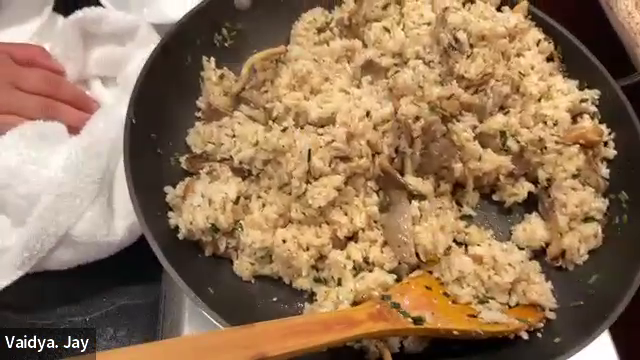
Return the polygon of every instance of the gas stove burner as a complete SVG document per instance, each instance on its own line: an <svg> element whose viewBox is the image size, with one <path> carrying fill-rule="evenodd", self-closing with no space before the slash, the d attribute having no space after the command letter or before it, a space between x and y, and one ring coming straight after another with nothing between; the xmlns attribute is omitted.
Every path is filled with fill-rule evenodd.
<svg viewBox="0 0 640 360"><path fill-rule="evenodd" d="M163 273L163 278L160 320L160 338L165 339L185 335L194 334L212 330L221 329L222 327L219 323L210 317L195 304L180 288L171 278L167 273ZM609 331L606 331L579 353L568 360L620 360L617 353Z"/></svg>

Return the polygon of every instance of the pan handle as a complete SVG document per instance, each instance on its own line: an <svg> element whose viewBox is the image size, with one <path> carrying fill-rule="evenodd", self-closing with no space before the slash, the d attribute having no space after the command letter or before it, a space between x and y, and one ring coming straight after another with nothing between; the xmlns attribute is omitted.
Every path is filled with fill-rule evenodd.
<svg viewBox="0 0 640 360"><path fill-rule="evenodd" d="M617 84L622 88L627 88L636 84L640 83L640 72L636 72L630 75L616 80Z"/></svg>

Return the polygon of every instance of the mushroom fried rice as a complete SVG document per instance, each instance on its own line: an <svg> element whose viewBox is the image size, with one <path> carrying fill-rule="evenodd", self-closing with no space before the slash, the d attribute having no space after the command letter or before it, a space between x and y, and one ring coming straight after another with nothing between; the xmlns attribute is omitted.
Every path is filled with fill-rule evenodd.
<svg viewBox="0 0 640 360"><path fill-rule="evenodd" d="M238 76L226 68L218 67L214 58L205 59L198 119L186 138L191 151L179 160L190 175L174 187L166 187L170 226L177 228L179 238L200 242L206 254L231 258L235 272L247 282L258 276L269 276L316 295L305 311L328 311L352 306L384 291L415 270L431 271L442 282L454 301L477 307L479 318L489 322L513 321L502 312L505 307L526 304L541 306L552 319L557 305L553 290L534 255L542 251L550 263L570 269L587 261L590 251L601 245L608 200L604 195L609 174L607 162L616 155L611 131L599 119L597 90L579 88L578 81L566 78L553 43L527 16L527 2L512 8L498 8L494 1L432 0L348 0L331 11L318 7L303 14L293 26L289 44L252 55ZM482 196L510 207L533 199L538 205L511 229L510 241L498 241L492 230L473 223L474 209ZM420 339L403 339L405 350L417 350L424 345ZM374 354L385 355L387 348L375 342L370 348ZM387 340L392 351L399 351L400 339Z"/></svg>

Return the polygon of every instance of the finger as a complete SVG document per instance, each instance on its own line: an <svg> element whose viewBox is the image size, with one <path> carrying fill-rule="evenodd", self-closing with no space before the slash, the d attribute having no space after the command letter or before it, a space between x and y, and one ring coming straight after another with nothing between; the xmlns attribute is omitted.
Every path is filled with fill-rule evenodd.
<svg viewBox="0 0 640 360"><path fill-rule="evenodd" d="M57 100L85 113L92 114L97 110L99 106L85 91L62 76L40 69L24 69L16 77L13 83L16 88L24 92Z"/></svg>
<svg viewBox="0 0 640 360"><path fill-rule="evenodd" d="M42 119L45 120L54 120L62 122L69 127L78 129L82 128L89 119L91 115L61 102L46 97L22 92L13 88L13 91L7 92L4 96L0 97L0 108L2 108L4 113L32 120Z"/></svg>
<svg viewBox="0 0 640 360"><path fill-rule="evenodd" d="M16 63L22 66L33 68L38 68L62 75L66 74L63 66L53 58L51 54L43 47L35 45L23 43L0 43L0 53L3 53L7 55Z"/></svg>
<svg viewBox="0 0 640 360"><path fill-rule="evenodd" d="M27 119L13 115L0 115L0 135L4 134L11 129L29 120Z"/></svg>

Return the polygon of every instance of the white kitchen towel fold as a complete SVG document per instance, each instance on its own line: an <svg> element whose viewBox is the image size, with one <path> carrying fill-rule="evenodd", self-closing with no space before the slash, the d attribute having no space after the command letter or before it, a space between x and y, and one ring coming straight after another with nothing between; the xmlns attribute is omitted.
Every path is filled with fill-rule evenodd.
<svg viewBox="0 0 640 360"><path fill-rule="evenodd" d="M0 290L28 272L69 268L109 256L132 243L141 233L129 197L124 175L122 156L123 127L130 95L141 67L160 37L151 26L140 19L117 11L100 8L85 8L64 19L54 13L44 17L38 26L25 27L30 30L16 31L14 24L3 23L0 15L0 42L30 42L46 46L64 66L70 79L85 86L102 105L78 136L70 136L63 125L49 121L29 122L10 131L0 138ZM8 3L32 4L37 2L21 0L0 0L0 12L10 7ZM54 0L46 1L37 0L44 6L51 6ZM40 16L45 9L34 9L34 16Z"/></svg>

